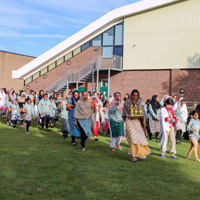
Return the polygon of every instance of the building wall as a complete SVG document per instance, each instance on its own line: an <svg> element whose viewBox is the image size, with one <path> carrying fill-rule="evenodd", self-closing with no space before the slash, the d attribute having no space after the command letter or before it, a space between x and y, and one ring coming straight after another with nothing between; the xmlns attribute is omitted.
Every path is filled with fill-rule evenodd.
<svg viewBox="0 0 200 200"><path fill-rule="evenodd" d="M92 59L92 57L94 57L102 54L102 48L100 47L90 47L75 56L66 61L60 65L56 67L50 71L36 79L24 87L25 90L27 87L28 86L32 89L36 91L41 90L41 89L44 90L51 84L67 73L71 74L73 71L75 72L82 67ZM45 80L42 76L47 75L47 77ZM72 63L69 65L67 65L68 60L69 61ZM97 50L98 48L98 52Z"/></svg>
<svg viewBox="0 0 200 200"><path fill-rule="evenodd" d="M24 81L25 80L19 79L12 79L12 70L16 70L20 68L35 58L33 57L27 56L8 52L0 51L0 77L1 75L0 82L0 87L4 87L7 89L13 88L16 91L22 89L23 89Z"/></svg>
<svg viewBox="0 0 200 200"><path fill-rule="evenodd" d="M110 89L110 93L112 93L118 91L124 96L125 93L131 93L132 90L135 89L139 90L141 96L146 102L146 99L153 97L152 96L157 94L160 98L161 98L165 95L170 93L170 70L155 70L149 71L151 70L140 71L136 71L130 70L132 71L124 71L120 73L112 73Z"/></svg>
<svg viewBox="0 0 200 200"><path fill-rule="evenodd" d="M163 69L194 68L200 68L200 50L199 46L200 42L200 0L187 0L181 2L148 11L125 18L124 23L124 70L139 69Z"/></svg>

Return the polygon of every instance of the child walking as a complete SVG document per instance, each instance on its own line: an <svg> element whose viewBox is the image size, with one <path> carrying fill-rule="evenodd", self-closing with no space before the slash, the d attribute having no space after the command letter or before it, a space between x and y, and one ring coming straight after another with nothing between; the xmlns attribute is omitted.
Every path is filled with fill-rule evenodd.
<svg viewBox="0 0 200 200"><path fill-rule="evenodd" d="M18 101L16 98L15 102L12 103L10 107L11 109L11 113L12 115L11 120L13 128L15 128L18 120L19 120L19 113L20 115L19 111L20 109L19 108Z"/></svg>
<svg viewBox="0 0 200 200"><path fill-rule="evenodd" d="M52 129L54 126L54 119L55 113L57 108L55 102L53 101L53 97L50 97L49 99L51 104L50 108L51 106L50 119L50 125Z"/></svg>
<svg viewBox="0 0 200 200"><path fill-rule="evenodd" d="M103 106L103 110L102 111L104 120L102 120L102 127L103 133L101 134L105 135L105 130L106 132L109 128L109 115L108 117L109 111L109 102L107 101L105 101Z"/></svg>
<svg viewBox="0 0 200 200"><path fill-rule="evenodd" d="M31 124L32 116L32 115L35 116L35 112L30 98L29 97L26 99L26 103L24 107L25 113L26 126L26 130L25 130L28 135L29 133L29 128Z"/></svg>
<svg viewBox="0 0 200 200"><path fill-rule="evenodd" d="M160 126L161 144L161 153L160 157L165 158L165 152L166 154L168 139L170 142L170 148L171 158L173 159L177 159L179 158L175 156L176 152L176 147L175 130L174 126L176 122L177 124L178 119L174 116L174 112L172 108L174 104L174 103L173 99L168 97L165 101L164 106L165 107L161 108L160 117Z"/></svg>
<svg viewBox="0 0 200 200"><path fill-rule="evenodd" d="M197 110L194 110L192 114L193 116L193 117L190 121L187 127L187 131L188 131L191 144L190 150L189 150L188 154L187 159L190 159L190 156L193 151L194 151L195 156L195 160L198 162L200 162L200 159L198 157L198 152L197 154L198 148L198 140L200 137L200 125L199 114Z"/></svg>

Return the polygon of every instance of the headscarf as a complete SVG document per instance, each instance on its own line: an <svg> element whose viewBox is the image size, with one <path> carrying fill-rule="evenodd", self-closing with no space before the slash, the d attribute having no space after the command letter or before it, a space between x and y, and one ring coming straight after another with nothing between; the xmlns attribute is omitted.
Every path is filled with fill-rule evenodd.
<svg viewBox="0 0 200 200"><path fill-rule="evenodd" d="M24 92L23 91L19 97L18 96L19 103L24 103L26 98L27 98L27 94ZM25 97L22 96L26 95L25 96Z"/></svg>
<svg viewBox="0 0 200 200"><path fill-rule="evenodd" d="M153 95L155 96L152 96L152 101L150 103L155 114L157 114L157 109L158 111L161 107L161 106L159 102L157 102L157 95Z"/></svg>
<svg viewBox="0 0 200 200"><path fill-rule="evenodd" d="M16 98L15 94L12 96L11 96L14 90L12 89L10 89L8 93L8 97L11 102L14 103Z"/></svg>
<svg viewBox="0 0 200 200"><path fill-rule="evenodd" d="M124 105L124 101L122 99L119 105L117 105L116 109L118 110L123 109ZM109 102L109 107L113 107L116 102L115 98L111 99ZM115 96L117 93L112 94L114 95L114 98Z"/></svg>
<svg viewBox="0 0 200 200"><path fill-rule="evenodd" d="M94 111L91 101L89 99L85 100L82 97L76 104L76 106L74 114L74 118L81 119L87 119L92 115Z"/></svg>
<svg viewBox="0 0 200 200"><path fill-rule="evenodd" d="M173 93L172 96L174 99L174 96L177 96L177 98L176 102L180 101L179 100L177 94L175 93Z"/></svg>
<svg viewBox="0 0 200 200"><path fill-rule="evenodd" d="M79 99L80 101L80 95L76 101L74 94L75 95L76 92L79 94L78 90L74 90L72 94L71 101L72 101L72 105L75 107L78 101Z"/></svg>

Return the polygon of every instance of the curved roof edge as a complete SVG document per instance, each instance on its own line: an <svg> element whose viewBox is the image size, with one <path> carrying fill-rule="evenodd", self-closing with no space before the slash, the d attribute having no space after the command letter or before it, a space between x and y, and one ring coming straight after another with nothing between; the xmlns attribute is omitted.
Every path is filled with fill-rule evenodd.
<svg viewBox="0 0 200 200"><path fill-rule="evenodd" d="M66 49L84 39L84 38L105 26L111 23L121 19L129 15L131 15L154 8L165 5L175 2L182 1L180 0L144 0L125 6L121 7L111 11L95 21L76 33L57 45L44 53L38 57L17 70L13 70L12 73L12 78L22 78L28 73L35 69L37 67L41 65L65 50Z"/></svg>

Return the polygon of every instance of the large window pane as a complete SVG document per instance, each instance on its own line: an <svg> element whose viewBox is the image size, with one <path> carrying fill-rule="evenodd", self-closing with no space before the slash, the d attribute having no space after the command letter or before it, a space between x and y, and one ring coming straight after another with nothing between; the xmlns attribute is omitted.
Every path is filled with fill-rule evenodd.
<svg viewBox="0 0 200 200"><path fill-rule="evenodd" d="M101 43L102 39L102 35L100 35L98 36L92 40L92 46L101 46L102 44Z"/></svg>
<svg viewBox="0 0 200 200"><path fill-rule="evenodd" d="M123 26L124 28L123 24L124 23L117 25L115 27L115 45L123 45Z"/></svg>
<svg viewBox="0 0 200 200"><path fill-rule="evenodd" d="M72 52L68 53L65 57L65 61L66 61L72 57Z"/></svg>
<svg viewBox="0 0 200 200"><path fill-rule="evenodd" d="M73 51L73 56L74 56L81 52L81 47L79 47Z"/></svg>
<svg viewBox="0 0 200 200"><path fill-rule="evenodd" d="M114 32L114 28L112 28L103 33L103 46L109 45L113 45Z"/></svg>
<svg viewBox="0 0 200 200"><path fill-rule="evenodd" d="M114 55L121 56L122 58L123 54L123 47L121 46L119 47L115 47L114 50Z"/></svg>
<svg viewBox="0 0 200 200"><path fill-rule="evenodd" d="M50 65L49 66L49 71L53 69L54 67L55 69L55 62Z"/></svg>
<svg viewBox="0 0 200 200"><path fill-rule="evenodd" d="M85 43L87 44L82 45L81 50L82 48L82 51L86 49L90 46L89 42Z"/></svg>
<svg viewBox="0 0 200 200"><path fill-rule="evenodd" d="M25 80L25 85L26 85L32 81L32 77L30 77Z"/></svg>
<svg viewBox="0 0 200 200"><path fill-rule="evenodd" d="M63 57L58 60L57 61L57 66L63 63L64 61L64 57Z"/></svg>
<svg viewBox="0 0 200 200"><path fill-rule="evenodd" d="M45 67L45 68L41 70L40 74L42 75L46 73L47 73L47 67Z"/></svg>
<svg viewBox="0 0 200 200"><path fill-rule="evenodd" d="M113 54L113 47L103 47L102 56L104 58L112 58Z"/></svg>

